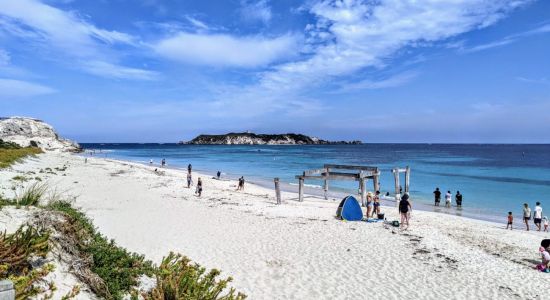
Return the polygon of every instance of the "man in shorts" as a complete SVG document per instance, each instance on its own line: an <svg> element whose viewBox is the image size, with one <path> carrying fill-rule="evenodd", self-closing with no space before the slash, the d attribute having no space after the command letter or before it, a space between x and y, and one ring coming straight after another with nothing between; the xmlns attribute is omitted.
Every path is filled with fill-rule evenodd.
<svg viewBox="0 0 550 300"><path fill-rule="evenodd" d="M536 206L535 207L533 217L534 215L534 223L537 228L537 231L541 231L542 212L542 209L540 205L540 202L536 202Z"/></svg>

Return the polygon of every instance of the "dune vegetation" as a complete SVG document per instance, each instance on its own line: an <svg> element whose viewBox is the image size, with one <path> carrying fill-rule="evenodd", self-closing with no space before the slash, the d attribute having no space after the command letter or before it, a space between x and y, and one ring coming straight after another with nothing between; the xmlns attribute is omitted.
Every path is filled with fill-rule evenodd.
<svg viewBox="0 0 550 300"><path fill-rule="evenodd" d="M43 152L40 148L36 147L21 147L14 143L4 141L0 139L0 169L8 167L14 163L28 156L33 155L39 154Z"/></svg>

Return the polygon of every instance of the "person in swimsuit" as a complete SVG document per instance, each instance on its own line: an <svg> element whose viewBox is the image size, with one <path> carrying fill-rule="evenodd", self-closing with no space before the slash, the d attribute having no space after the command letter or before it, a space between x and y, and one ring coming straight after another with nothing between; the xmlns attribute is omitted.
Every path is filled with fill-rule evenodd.
<svg viewBox="0 0 550 300"><path fill-rule="evenodd" d="M526 226L526 230L529 231L529 225L528 221L531 219L531 209L529 208L527 203L524 203L523 214L523 216L524 222Z"/></svg>
<svg viewBox="0 0 550 300"><path fill-rule="evenodd" d="M373 208L373 196L372 192L368 192L367 195L367 209L366 216L368 219L371 215Z"/></svg>
<svg viewBox="0 0 550 300"><path fill-rule="evenodd" d="M435 188L437 189L433 192L435 200L435 206L439 206L441 198L441 193L439 189L440 188Z"/></svg>
<svg viewBox="0 0 550 300"><path fill-rule="evenodd" d="M412 207L409 201L409 197L408 193L405 193L401 199L399 203L399 211L401 218L401 227L403 227L406 223L407 229L409 225L409 223L410 212L412 211Z"/></svg>
<svg viewBox="0 0 550 300"><path fill-rule="evenodd" d="M372 214L374 215L374 214L378 215L380 212L380 191L376 191L373 200L373 210Z"/></svg>

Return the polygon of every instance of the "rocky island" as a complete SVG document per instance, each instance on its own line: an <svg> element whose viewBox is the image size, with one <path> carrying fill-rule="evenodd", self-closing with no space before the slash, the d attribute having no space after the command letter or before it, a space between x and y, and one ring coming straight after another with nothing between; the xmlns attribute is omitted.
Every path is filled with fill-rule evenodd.
<svg viewBox="0 0 550 300"><path fill-rule="evenodd" d="M187 142L182 141L178 144L207 145L320 145L343 144L361 144L361 141L330 141L324 140L314 137L307 136L302 134L289 133L285 134L258 134L247 132L242 133L231 133L219 135L210 135L202 134Z"/></svg>

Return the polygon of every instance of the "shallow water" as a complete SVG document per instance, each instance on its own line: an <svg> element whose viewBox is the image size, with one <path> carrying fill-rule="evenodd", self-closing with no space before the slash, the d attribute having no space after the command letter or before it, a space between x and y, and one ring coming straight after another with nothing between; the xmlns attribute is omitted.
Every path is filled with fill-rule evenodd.
<svg viewBox="0 0 550 300"><path fill-rule="evenodd" d="M286 189L297 190L295 177L307 169L321 168L325 163L378 166L381 170L381 193L394 192L394 181L390 170L394 167L411 166L411 195L416 206L425 209L477 218L505 222L507 211L512 211L519 223L522 204L526 201L532 208L538 200L550 213L550 145L546 145L446 144L392 144L277 146L142 144L82 144L86 149L102 149L95 155L146 163L152 158L157 165L163 157L169 166L185 168L190 162L194 169L214 175L219 169L226 177L235 178L242 175L248 180L271 187L273 178L280 177ZM454 195L458 189L464 196L462 210L433 207L433 189L438 186L444 194L449 189ZM332 191L343 193L357 193L357 182L334 181L329 184ZM321 193L321 189L313 187L322 182L306 181L311 185L307 192ZM404 186L404 175L400 180ZM372 190L372 183L367 187Z"/></svg>

